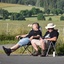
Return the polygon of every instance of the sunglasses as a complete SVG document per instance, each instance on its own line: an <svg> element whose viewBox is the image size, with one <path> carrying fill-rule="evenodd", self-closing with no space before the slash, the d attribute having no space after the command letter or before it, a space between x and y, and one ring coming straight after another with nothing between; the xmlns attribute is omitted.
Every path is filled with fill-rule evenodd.
<svg viewBox="0 0 64 64"><path fill-rule="evenodd" d="M51 30L53 28L48 28L48 30Z"/></svg>

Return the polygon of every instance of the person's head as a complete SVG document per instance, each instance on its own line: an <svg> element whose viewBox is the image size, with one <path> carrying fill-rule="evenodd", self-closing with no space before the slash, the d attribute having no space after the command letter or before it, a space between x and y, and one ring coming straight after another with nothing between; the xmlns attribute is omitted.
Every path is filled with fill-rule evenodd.
<svg viewBox="0 0 64 64"><path fill-rule="evenodd" d="M32 29L35 30L39 30L39 26L40 28L39 23L36 22L32 24Z"/></svg>
<svg viewBox="0 0 64 64"><path fill-rule="evenodd" d="M48 26L44 27L50 32L52 32L56 26L57 25L52 24L54 23L50 23L46 25Z"/></svg>

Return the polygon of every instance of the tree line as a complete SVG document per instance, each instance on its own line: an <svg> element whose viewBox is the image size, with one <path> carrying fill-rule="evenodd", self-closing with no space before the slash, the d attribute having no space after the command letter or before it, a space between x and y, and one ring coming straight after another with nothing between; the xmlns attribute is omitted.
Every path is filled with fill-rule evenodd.
<svg viewBox="0 0 64 64"><path fill-rule="evenodd" d="M64 10L64 0L0 0L0 2L9 3L21 4L26 5L30 5L28 4L33 5L40 6L45 8L45 10L50 9L50 10L53 9L59 9L57 8Z"/></svg>
<svg viewBox="0 0 64 64"><path fill-rule="evenodd" d="M39 13L43 13L43 11L38 8L33 8L30 10L22 10L18 13L12 12L11 13L6 10L2 9L0 9L0 19L4 19L5 21L5 19L16 20L25 20L26 17L31 17L38 14Z"/></svg>
<svg viewBox="0 0 64 64"><path fill-rule="evenodd" d="M36 1L37 0L0 0L0 2L9 3L17 4L21 4L28 5L28 4L35 5Z"/></svg>
<svg viewBox="0 0 64 64"><path fill-rule="evenodd" d="M60 9L64 11L64 0L43 0L44 2L44 6L45 10L50 9L50 10L55 9Z"/></svg>
<svg viewBox="0 0 64 64"><path fill-rule="evenodd" d="M8 12L7 10L1 9L0 10L0 19L6 20L4 19L17 20L27 20L25 18L29 17L33 17L36 16L38 20L45 20L45 16L47 13L48 17L51 13L53 15L57 15L61 14L62 15L64 13L63 10L57 9L53 9L52 11L48 9L47 11L43 11L38 8L33 7L31 10L22 10L18 13L14 12ZM64 19L63 20L64 17L62 17L63 21ZM51 18L50 17L50 19L51 19Z"/></svg>

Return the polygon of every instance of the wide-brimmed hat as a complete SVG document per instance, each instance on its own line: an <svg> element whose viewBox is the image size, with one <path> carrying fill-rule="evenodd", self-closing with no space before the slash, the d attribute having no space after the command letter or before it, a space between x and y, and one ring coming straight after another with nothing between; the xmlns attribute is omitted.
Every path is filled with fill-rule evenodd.
<svg viewBox="0 0 64 64"><path fill-rule="evenodd" d="M47 24L46 28L45 26L46 29L51 28L53 28L57 26L52 23L48 23L50 24Z"/></svg>

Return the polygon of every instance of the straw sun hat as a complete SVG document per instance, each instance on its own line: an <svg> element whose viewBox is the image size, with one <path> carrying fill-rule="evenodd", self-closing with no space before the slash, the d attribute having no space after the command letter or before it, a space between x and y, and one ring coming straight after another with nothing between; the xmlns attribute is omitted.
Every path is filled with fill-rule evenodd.
<svg viewBox="0 0 64 64"><path fill-rule="evenodd" d="M48 23L50 24L47 24L46 28L45 26L46 29L51 28L55 28L57 26L52 23Z"/></svg>

